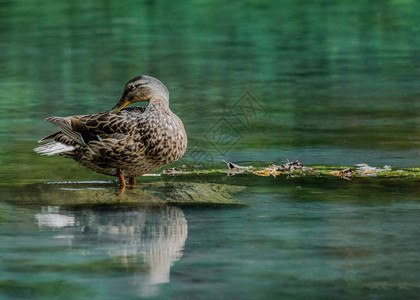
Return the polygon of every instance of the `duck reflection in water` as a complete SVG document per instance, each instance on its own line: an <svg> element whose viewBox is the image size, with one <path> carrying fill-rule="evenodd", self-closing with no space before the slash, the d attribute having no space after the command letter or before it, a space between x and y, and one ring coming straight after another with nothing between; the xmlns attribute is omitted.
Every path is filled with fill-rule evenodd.
<svg viewBox="0 0 420 300"><path fill-rule="evenodd" d="M84 210L76 213L60 212L59 207L51 207L43 208L41 213L35 215L39 228L43 230L53 230L57 232L55 238L79 251L83 248L81 255L96 257L105 255L112 259L117 261L125 272L130 274L131 280L130 284L140 297L149 297L159 295L161 284L169 282L170 278L170 268L182 257L185 244L188 233L187 222L181 209L169 206L156 208L145 208L129 211L102 211Z"/></svg>

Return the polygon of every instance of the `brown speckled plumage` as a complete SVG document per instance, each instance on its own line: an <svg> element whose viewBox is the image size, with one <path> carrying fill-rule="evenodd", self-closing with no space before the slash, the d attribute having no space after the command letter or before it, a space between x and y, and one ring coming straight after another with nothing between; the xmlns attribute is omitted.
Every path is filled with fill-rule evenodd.
<svg viewBox="0 0 420 300"><path fill-rule="evenodd" d="M35 151L47 155L57 154L74 159L79 163L97 172L113 176L119 176L130 177L130 183L134 177L157 170L163 166L179 159L185 152L187 145L187 136L182 121L169 109L169 94L165 86L155 78L147 76L140 76L131 80L126 84L122 98L116 106L110 111L92 115L88 115L64 117L50 117L45 120L58 126L60 131L44 138L39 142L49 139L54 140L36 148ZM128 104L147 100L149 103L147 107L137 107L123 108Z"/></svg>

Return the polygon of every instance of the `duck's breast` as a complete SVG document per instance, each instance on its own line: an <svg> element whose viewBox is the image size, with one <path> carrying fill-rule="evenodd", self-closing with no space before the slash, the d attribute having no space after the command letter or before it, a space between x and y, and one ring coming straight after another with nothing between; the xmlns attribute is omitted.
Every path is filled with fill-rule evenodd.
<svg viewBox="0 0 420 300"><path fill-rule="evenodd" d="M159 160L165 163L170 163L179 159L185 152L187 145L187 136L182 122L174 113L163 113L151 116L140 125L140 135L145 147L145 155L154 160Z"/></svg>

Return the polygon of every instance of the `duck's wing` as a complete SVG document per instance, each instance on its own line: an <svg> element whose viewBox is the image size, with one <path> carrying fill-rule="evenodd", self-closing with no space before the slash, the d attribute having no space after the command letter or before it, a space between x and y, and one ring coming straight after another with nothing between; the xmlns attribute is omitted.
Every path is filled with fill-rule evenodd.
<svg viewBox="0 0 420 300"><path fill-rule="evenodd" d="M65 144L75 144L75 142L78 144L83 144L79 134L72 128L71 124L72 120L77 120L87 118L90 116L88 115L79 115L81 116L61 117L49 117L44 120L50 122L59 127L60 131L56 132L44 137L37 142L41 143L51 139L57 140L58 139L66 138L70 139Z"/></svg>
<svg viewBox="0 0 420 300"><path fill-rule="evenodd" d="M141 107L133 107L119 112L105 112L92 115L88 115L64 117L51 117L44 119L49 122L50 122L59 127L60 131L45 137L38 142L41 142L50 139L69 145L79 144L80 145L86 145L92 141L101 141L108 138L114 138L129 133L137 123L140 115L144 112L145 108Z"/></svg>

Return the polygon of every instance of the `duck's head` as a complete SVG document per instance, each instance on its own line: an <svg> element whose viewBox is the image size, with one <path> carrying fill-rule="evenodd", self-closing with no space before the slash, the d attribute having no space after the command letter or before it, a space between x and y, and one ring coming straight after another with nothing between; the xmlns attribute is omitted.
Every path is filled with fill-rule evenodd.
<svg viewBox="0 0 420 300"><path fill-rule="evenodd" d="M146 75L142 75L134 78L127 82L125 86L123 94L121 98L115 107L111 111L115 112L119 111L128 105L132 103L139 102L145 102L150 100L154 96L159 96L169 103L169 92L165 85L157 79Z"/></svg>

